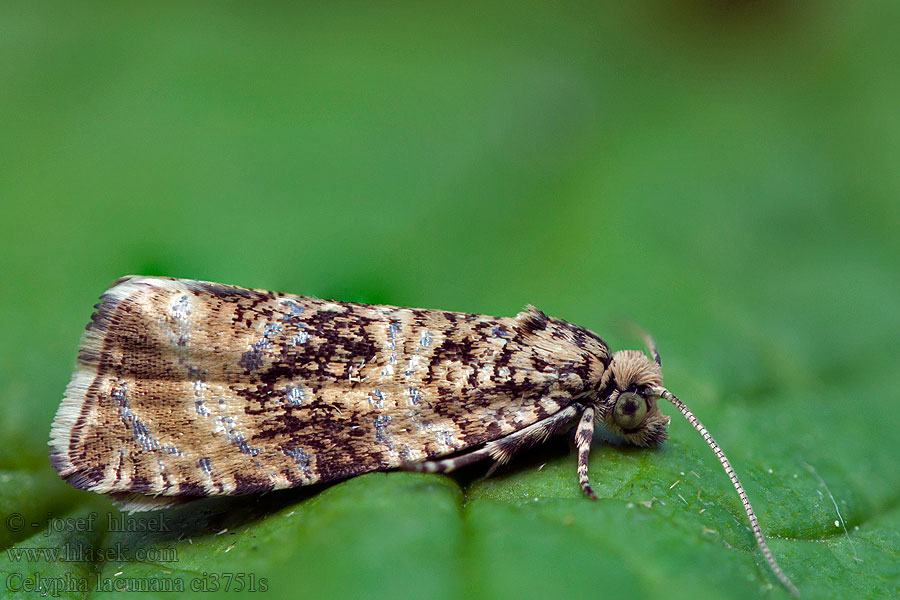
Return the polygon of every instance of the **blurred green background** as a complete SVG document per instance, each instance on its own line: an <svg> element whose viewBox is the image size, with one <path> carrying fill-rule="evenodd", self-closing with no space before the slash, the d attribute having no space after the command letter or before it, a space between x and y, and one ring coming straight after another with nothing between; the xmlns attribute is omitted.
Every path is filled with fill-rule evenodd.
<svg viewBox="0 0 900 600"><path fill-rule="evenodd" d="M232 500L212 500L166 512L173 532L51 531L46 519L117 512L106 499L69 489L48 466L46 443L91 306L115 277L159 273L323 297L503 315L529 304L602 334L615 349L641 345L620 323L633 320L652 332L661 346L667 385L698 413L736 465L779 561L807 597L896 597L900 592L900 406L900 260L900 83L897 3L685 1L667 3L221 3L7 2L0 4L0 331L0 445L0 544L0 592L35 598L56 581L201 580L198 597L215 595L210 574L247 574L267 583L249 597L374 598L786 597L756 550L740 504L714 457L687 423L673 419L670 442L654 452L595 442L590 472L602 500L589 503L578 490L574 455L564 437L521 457L486 481L481 466L450 478L404 473L374 474L327 487ZM96 549L128 546L127 560L16 560L14 550L63 546L76 540ZM176 561L139 560L136 551L174 548ZM56 589L61 597L98 597L109 592Z"/></svg>

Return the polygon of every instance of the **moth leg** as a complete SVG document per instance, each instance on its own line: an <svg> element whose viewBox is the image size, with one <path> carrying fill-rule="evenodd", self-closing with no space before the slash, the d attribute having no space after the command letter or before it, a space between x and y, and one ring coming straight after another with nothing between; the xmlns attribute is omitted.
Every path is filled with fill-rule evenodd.
<svg viewBox="0 0 900 600"><path fill-rule="evenodd" d="M585 494L592 499L596 500L597 496L589 484L588 469L588 459L594 428L594 409L588 406L582 413L575 436L575 441L578 454L578 476L581 487Z"/></svg>
<svg viewBox="0 0 900 600"><path fill-rule="evenodd" d="M487 458L493 458L496 462L489 473L493 472L497 465L505 463L518 451L544 441L552 435L568 427L582 409L581 405L574 404L553 415L518 431L497 440L487 443L484 447L460 456L440 460L405 464L404 469L430 473L443 473L450 472L458 468L469 465Z"/></svg>
<svg viewBox="0 0 900 600"><path fill-rule="evenodd" d="M498 464L506 464L515 454L524 449L540 444L556 433L569 428L572 422L584 408L578 404L573 404L547 418L497 440L488 443L484 448Z"/></svg>
<svg viewBox="0 0 900 600"><path fill-rule="evenodd" d="M408 470L429 473L443 473L450 472L458 468L469 465L489 457L489 453L486 448L482 448L456 457L433 461L428 461L413 463L407 463L402 466Z"/></svg>

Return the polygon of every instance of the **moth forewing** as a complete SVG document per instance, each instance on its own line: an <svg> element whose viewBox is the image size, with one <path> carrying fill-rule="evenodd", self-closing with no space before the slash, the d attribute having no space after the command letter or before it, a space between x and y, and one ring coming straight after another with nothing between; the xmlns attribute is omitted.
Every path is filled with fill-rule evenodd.
<svg viewBox="0 0 900 600"><path fill-rule="evenodd" d="M796 591L772 557L742 487L720 449L686 407L662 386L659 354L651 344L655 362L636 350L611 353L603 339L586 329L547 316L531 306L514 318L332 301L192 280L132 276L119 279L102 297L83 336L74 373L51 429L50 460L60 475L77 488L110 494L133 510L149 510L204 496L252 493L342 479L365 472L403 467L432 472L447 471L485 459L504 462L521 450L577 425L578 479L586 495L596 497L589 484L587 464L595 420L639 446L657 446L665 440L669 419L655 405L659 396L672 402L711 445L738 491L768 564L790 590Z"/></svg>
<svg viewBox="0 0 900 600"><path fill-rule="evenodd" d="M168 496L200 496L257 492L332 480L458 452L507 436L563 410L601 375L610 356L602 340L580 328L548 317L533 309L511 318L329 301L188 280L125 277L104 294L82 340L75 374L60 408L51 433L51 463L76 487L106 493L134 493Z"/></svg>

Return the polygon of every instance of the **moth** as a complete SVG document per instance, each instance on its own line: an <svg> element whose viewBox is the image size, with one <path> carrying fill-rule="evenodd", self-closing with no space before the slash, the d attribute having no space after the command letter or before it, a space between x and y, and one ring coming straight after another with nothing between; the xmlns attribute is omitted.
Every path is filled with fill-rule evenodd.
<svg viewBox="0 0 900 600"><path fill-rule="evenodd" d="M505 463L518 452L574 427L580 486L589 497L596 498L588 479L588 458L595 423L639 446L654 447L664 443L670 418L658 410L661 398L673 404L710 445L737 490L758 544L771 570L790 591L797 591L771 554L746 494L724 453L688 407L663 386L659 353L650 339L651 358L633 349L612 352L599 336L581 327L550 317L530 306L513 318L324 300L194 280L131 276L119 279L102 296L82 338L75 371L51 428L50 463L75 488L109 494L127 510L149 510L200 497L255 493L341 479L372 471L399 468L443 473L483 460Z"/></svg>

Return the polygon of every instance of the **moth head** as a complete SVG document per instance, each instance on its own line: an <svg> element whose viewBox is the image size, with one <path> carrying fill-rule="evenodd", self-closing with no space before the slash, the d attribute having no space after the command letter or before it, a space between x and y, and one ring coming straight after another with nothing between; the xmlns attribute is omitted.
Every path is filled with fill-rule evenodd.
<svg viewBox="0 0 900 600"><path fill-rule="evenodd" d="M662 376L659 362L652 360L640 351L626 350L614 353L608 369L605 374L601 386L605 391L601 397L599 414L600 419L608 430L624 437L637 446L658 446L667 439L667 428L671 418L659 412L657 402L659 395L658 390L662 388Z"/></svg>

